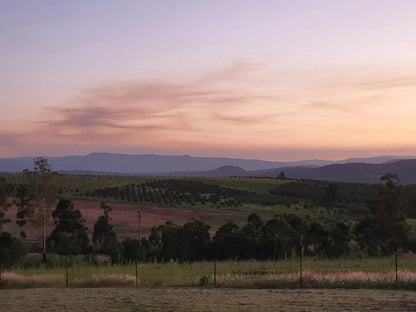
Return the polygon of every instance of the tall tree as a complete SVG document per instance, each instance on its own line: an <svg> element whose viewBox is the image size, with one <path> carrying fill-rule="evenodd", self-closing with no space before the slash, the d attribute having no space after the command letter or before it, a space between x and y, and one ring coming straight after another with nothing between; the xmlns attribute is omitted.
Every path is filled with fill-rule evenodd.
<svg viewBox="0 0 416 312"><path fill-rule="evenodd" d="M31 185L26 184L22 184L17 186L16 192L16 196L19 201L17 202L16 223L20 228L21 230L20 234L22 238L26 238L26 234L23 229L27 222L27 217L33 215L33 190Z"/></svg>
<svg viewBox="0 0 416 312"><path fill-rule="evenodd" d="M380 229L379 233L382 239L388 243L388 247L389 251L396 250L401 247L407 242L409 229L404 217L403 206L403 199L401 186L399 183L399 179L397 175L388 173L381 178L382 183L380 191L380 204L379 219Z"/></svg>
<svg viewBox="0 0 416 312"><path fill-rule="evenodd" d="M9 205L7 202L7 185L6 180L2 177L0 177L0 234L1 232L4 224L11 222L10 218L6 218L6 213L8 209Z"/></svg>
<svg viewBox="0 0 416 312"><path fill-rule="evenodd" d="M0 267L9 267L22 257L25 255L25 251L23 244L17 239L13 237L10 233L6 232L0 232Z"/></svg>
<svg viewBox="0 0 416 312"><path fill-rule="evenodd" d="M32 202L34 207L32 222L36 227L42 230L42 244L43 254L42 261L46 263L46 238L47 228L51 223L50 215L54 202L54 197L56 193L56 185L53 181L53 177L51 171L51 164L49 163L47 158L41 157L34 158L34 171L25 170L24 172L29 185L31 187L33 194L33 198Z"/></svg>
<svg viewBox="0 0 416 312"><path fill-rule="evenodd" d="M73 203L67 199L61 199L58 203L56 208L53 212L52 215L56 225L55 229L52 232L47 241L47 245L50 251L56 252L59 254L77 254L86 253L88 250L88 246L89 240L87 234L87 229L84 225L85 220L84 220L80 211L74 209Z"/></svg>
<svg viewBox="0 0 416 312"><path fill-rule="evenodd" d="M389 173L381 177L381 183L379 186L379 192L375 199L371 204L371 211L372 215L366 217L358 223L354 230L354 232L361 247L371 255L384 254L391 254L407 244L409 233L409 228L405 220L403 209L403 202L402 189L397 175Z"/></svg>
<svg viewBox="0 0 416 312"><path fill-rule="evenodd" d="M104 202L102 202L101 207L103 211L103 215L98 217L97 221L94 226L94 228L92 240L99 252L110 256L113 264L114 263L118 262L118 257L120 250L120 243L118 242L116 233L112 230L114 226L109 223L110 217L109 215L112 210L112 208Z"/></svg>

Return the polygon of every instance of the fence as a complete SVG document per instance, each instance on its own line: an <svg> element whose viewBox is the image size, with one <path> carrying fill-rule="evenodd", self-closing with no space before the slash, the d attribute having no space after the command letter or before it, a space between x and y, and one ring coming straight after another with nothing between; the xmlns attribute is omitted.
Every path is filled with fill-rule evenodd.
<svg viewBox="0 0 416 312"><path fill-rule="evenodd" d="M395 288L416 289L416 255L410 254L399 254L396 261L396 257L357 259L341 259L333 260L313 258L305 258L297 256L278 261L220 261L185 263L171 261L164 263L144 263L120 265L100 264L94 265L65 256L59 260L63 262L30 268L19 267L9 270L3 270L0 279L1 288L38 287L97 287L108 286L121 287L172 286L176 287L190 286L253 288Z"/></svg>

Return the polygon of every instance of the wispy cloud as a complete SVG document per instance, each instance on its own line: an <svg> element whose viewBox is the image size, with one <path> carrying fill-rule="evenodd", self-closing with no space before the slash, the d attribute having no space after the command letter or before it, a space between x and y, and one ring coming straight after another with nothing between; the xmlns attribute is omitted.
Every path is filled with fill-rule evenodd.
<svg viewBox="0 0 416 312"><path fill-rule="evenodd" d="M237 78L244 73L260 69L252 65L238 63L222 70L214 71L202 77L180 82L156 81L141 81L110 84L86 89L67 106L45 107L47 111L53 115L53 119L43 121L42 126L57 135L70 135L77 136L84 135L87 131L89 137L93 135L99 136L117 133L124 136L137 137L135 130L148 132L139 135L148 139L158 136L159 141L161 137L177 141L184 137L184 132L207 134L221 131L229 133L237 130L234 124L246 122L254 125L275 115L280 113L280 100L278 96L253 89L235 88L241 85L231 78ZM268 105L268 109L264 111L257 109L263 105ZM174 139L175 132L182 134ZM274 106L275 112L270 111L270 106ZM221 82L227 79L228 85ZM234 87L228 84L235 83Z"/></svg>
<svg viewBox="0 0 416 312"><path fill-rule="evenodd" d="M393 88L408 87L412 87L416 86L416 76L408 76L404 77L397 77L389 79L381 80L366 81L362 82L358 82L357 85L358 86L364 89L386 89Z"/></svg>
<svg viewBox="0 0 416 312"><path fill-rule="evenodd" d="M26 146L52 146L78 147L84 150L129 149L133 147L150 149L215 150L265 150L324 149L348 147L357 148L384 146L404 146L411 141L412 126L404 116L411 116L416 110L409 96L413 81L411 74L397 79L389 79L393 75L358 74L354 71L344 72L340 71L290 72L272 72L254 64L238 62L196 77L174 81L167 79L141 80L109 83L84 89L66 103L45 107L42 121L36 123L28 130L17 129L8 131L8 135L0 139L2 154L9 154ZM392 105L396 100L408 114L397 113ZM388 137L381 135L387 123L389 127ZM396 88L390 92L383 92L392 86Z"/></svg>
<svg viewBox="0 0 416 312"><path fill-rule="evenodd" d="M306 104L309 107L325 110L333 110L347 112L351 111L351 109L347 106L344 104L338 104L322 102L318 101L319 102L313 102Z"/></svg>

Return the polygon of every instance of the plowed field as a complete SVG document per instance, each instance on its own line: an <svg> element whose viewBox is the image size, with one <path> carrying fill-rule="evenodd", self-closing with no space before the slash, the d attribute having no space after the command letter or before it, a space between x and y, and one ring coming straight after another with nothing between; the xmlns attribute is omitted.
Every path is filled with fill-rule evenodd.
<svg viewBox="0 0 416 312"><path fill-rule="evenodd" d="M124 289L116 288L86 289L62 289L55 289L0 290L0 312L6 312L17 311L21 312L38 311L170 311L264 311L298 312L303 311L416 311L416 292L403 291L363 290L243 290L229 289L179 288L153 288L136 289L128 288Z"/></svg>

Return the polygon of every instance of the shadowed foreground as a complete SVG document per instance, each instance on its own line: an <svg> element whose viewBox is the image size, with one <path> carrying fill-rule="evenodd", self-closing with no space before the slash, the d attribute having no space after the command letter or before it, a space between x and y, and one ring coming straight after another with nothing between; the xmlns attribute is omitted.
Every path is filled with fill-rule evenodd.
<svg viewBox="0 0 416 312"><path fill-rule="evenodd" d="M250 290L224 289L182 288L146 288L142 289L120 288L110 288L58 289L51 288L47 289L0 290L0 311L89 311L228 311L346 311L416 311L416 293L407 291L359 290Z"/></svg>

